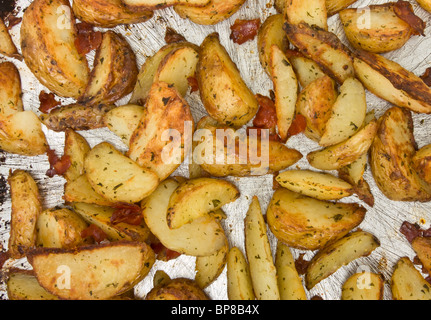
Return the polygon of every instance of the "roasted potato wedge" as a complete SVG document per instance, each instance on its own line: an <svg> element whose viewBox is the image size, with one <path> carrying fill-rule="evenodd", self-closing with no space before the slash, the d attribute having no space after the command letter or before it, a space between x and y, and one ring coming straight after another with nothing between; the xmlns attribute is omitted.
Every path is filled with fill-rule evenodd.
<svg viewBox="0 0 431 320"><path fill-rule="evenodd" d="M310 165L319 170L336 170L350 164L358 159L362 155L367 153L373 143L375 137L377 132L378 126L377 120L375 118L360 129L351 137L345 141L322 149L310 152L307 156Z"/></svg>
<svg viewBox="0 0 431 320"><path fill-rule="evenodd" d="M81 203L72 203L73 210L87 222L87 223L96 225L105 233L110 241L118 241L122 240L133 241L146 242L150 236L150 232L144 221L137 225L124 222L118 222L112 221L112 217L117 209L118 208L122 209L114 204L111 206L102 206L93 204Z"/></svg>
<svg viewBox="0 0 431 320"><path fill-rule="evenodd" d="M328 18L333 15L337 13L341 10L348 7L349 6L355 2L357 1L355 0L326 0L325 3ZM278 13L283 13L285 9L286 4L286 0L275 0L275 1L274 5Z"/></svg>
<svg viewBox="0 0 431 320"><path fill-rule="evenodd" d="M125 5L131 10L139 10L144 8L149 10L153 10L160 9L170 6L184 4L188 6L197 7L202 7L209 3L209 0L122 0Z"/></svg>
<svg viewBox="0 0 431 320"><path fill-rule="evenodd" d="M327 31L328 27L327 21L326 0L314 0L310 1L294 0L286 0L283 11L286 18L287 22L294 25L299 23L304 22L311 26L316 26Z"/></svg>
<svg viewBox="0 0 431 320"><path fill-rule="evenodd" d="M86 105L113 104L118 100L132 92L136 82L138 73L139 72L135 54L127 41L122 35L111 30L109 30L103 33L101 43L96 51L93 68L90 75L89 80L84 93L78 100L79 103Z"/></svg>
<svg viewBox="0 0 431 320"><path fill-rule="evenodd" d="M226 237L225 245L221 247L218 251L208 256L196 257L195 268L196 273L195 276L195 281L200 288L204 289L214 282L220 275L223 271L226 265L227 261L227 257L229 250L229 245Z"/></svg>
<svg viewBox="0 0 431 320"><path fill-rule="evenodd" d="M176 278L169 281L163 282L150 290L146 295L145 300L210 300L208 296L198 285L194 280L185 278Z"/></svg>
<svg viewBox="0 0 431 320"><path fill-rule="evenodd" d="M431 1L429 0L416 0L417 2L422 8L431 13Z"/></svg>
<svg viewBox="0 0 431 320"><path fill-rule="evenodd" d="M397 63L386 58L381 55L368 52L361 50L357 51L354 58L354 65L356 76L370 92L383 99L397 106L406 108L417 113L431 113L431 88L426 85L423 80Z"/></svg>
<svg viewBox="0 0 431 320"><path fill-rule="evenodd" d="M288 170L279 174L276 179L279 185L292 191L311 197L321 200L338 200L353 194L353 188L351 184L335 176L330 173L313 171L311 170Z"/></svg>
<svg viewBox="0 0 431 320"><path fill-rule="evenodd" d="M72 249L85 243L85 239L81 237L81 233L88 225L79 215L67 208L61 208L59 209L53 208L51 209L47 209L40 213L37 219L36 226L37 237L36 241L36 245L40 247Z"/></svg>
<svg viewBox="0 0 431 320"><path fill-rule="evenodd" d="M197 219L221 208L221 207L238 199L240 195L239 191L234 184L226 180L211 178L200 178L188 180L182 183L170 197L166 218L168 225L171 229L176 229Z"/></svg>
<svg viewBox="0 0 431 320"><path fill-rule="evenodd" d="M307 296L303 284L302 279L299 275L295 265L295 261L292 255L290 248L285 244L279 241L278 240L276 251L275 264L277 271L277 275L278 285L280 293L280 300L307 300Z"/></svg>
<svg viewBox="0 0 431 320"><path fill-rule="evenodd" d="M173 173L182 163L191 146L191 138L194 128L193 117L191 113L189 104L178 92L175 88L164 82L155 82L152 87L145 108L145 112L141 119L130 140L129 148L127 155L141 166L155 172L161 181L165 179Z"/></svg>
<svg viewBox="0 0 431 320"><path fill-rule="evenodd" d="M24 257L28 251L36 246L37 232L36 224L38 218L42 211L42 201L38 186L31 174L23 170L16 170L11 172L8 178L8 182L10 187L11 203L11 212L10 229L8 245L8 251L11 257L17 259Z"/></svg>
<svg viewBox="0 0 431 320"><path fill-rule="evenodd" d="M20 74L16 66L11 62L2 62L0 65L0 115L4 116L8 116L15 113L23 111L22 94L21 81Z"/></svg>
<svg viewBox="0 0 431 320"><path fill-rule="evenodd" d="M349 277L344 283L341 290L341 300L382 300L384 291L384 279L382 275L370 272L359 272L361 273L356 273Z"/></svg>
<svg viewBox="0 0 431 320"><path fill-rule="evenodd" d="M37 0L32 2L23 15L21 27L21 48L23 57L26 64L38 80L51 91L60 96L74 98L78 98L84 91L89 79L89 69L85 55L79 53L75 45L75 40L77 37L77 33L75 25L75 18L69 5L69 1L63 0Z"/></svg>
<svg viewBox="0 0 431 320"><path fill-rule="evenodd" d="M64 155L69 157L71 165L62 176L67 180L65 181L72 181L78 178L84 174L84 161L87 154L91 149L90 145L84 137L79 133L69 128L65 130Z"/></svg>
<svg viewBox="0 0 431 320"><path fill-rule="evenodd" d="M247 259L249 262L251 278L256 299L261 300L280 300L280 295L277 280L277 274L267 233L267 228L261 209L260 203L256 195L254 196L251 202L244 221L244 227L245 247Z"/></svg>
<svg viewBox="0 0 431 320"><path fill-rule="evenodd" d="M324 146L331 146L343 142L352 136L363 126L367 110L366 92L361 82L355 78L347 78L339 88L339 94L331 109L331 114L326 124L321 138L319 141L319 145Z"/></svg>
<svg viewBox="0 0 431 320"><path fill-rule="evenodd" d="M153 15L153 11L148 9L139 10L133 11L128 9L121 0L110 0L106 1L94 0L90 2L83 0L74 0L72 4L73 14L80 20L91 24L92 25L105 28L111 28L117 26L117 25L141 23L150 19Z"/></svg>
<svg viewBox="0 0 431 320"><path fill-rule="evenodd" d="M34 274L31 270L27 270L14 268L8 272L6 287L7 292L9 300L59 300L58 297L50 293L42 287L41 287L36 278Z"/></svg>
<svg viewBox="0 0 431 320"><path fill-rule="evenodd" d="M268 226L276 238L292 248L308 250L313 250L320 249L329 243L338 240L360 224L363 220L366 213L366 209L360 205L355 203L339 203L315 199L289 190L284 188L279 188L274 193L269 203L266 215Z"/></svg>
<svg viewBox="0 0 431 320"><path fill-rule="evenodd" d="M15 58L22 61L22 57L18 51L18 50L9 32L9 31L4 22L3 19L0 19L0 53L5 55L9 57Z"/></svg>
<svg viewBox="0 0 431 320"><path fill-rule="evenodd" d="M159 187L148 197L140 204L142 208L145 221L152 234L168 249L184 254L195 256L208 256L216 252L225 245L226 236L220 223L213 217L209 215L198 219L191 223L177 229L170 229L167 223L166 216L170 198L180 184L172 178L168 178L160 183Z"/></svg>
<svg viewBox="0 0 431 320"><path fill-rule="evenodd" d="M429 237L421 236L417 236L411 243L412 247L424 268L429 274L431 271L431 238Z"/></svg>
<svg viewBox="0 0 431 320"><path fill-rule="evenodd" d="M318 283L331 275L343 266L359 258L370 255L374 250L380 246L380 241L375 236L368 232L360 230L351 233L333 243L326 246L317 252L308 265L305 277L306 288L310 290Z"/></svg>
<svg viewBox="0 0 431 320"><path fill-rule="evenodd" d="M304 89L308 85L315 80L324 76L327 76L316 62L306 57L296 50L286 50L285 54L289 60L296 74L299 83Z"/></svg>
<svg viewBox="0 0 431 320"><path fill-rule="evenodd" d="M140 201L152 193L158 185L159 179L155 173L141 167L118 150L108 142L101 142L90 150L85 159L84 166L85 173L91 185L96 192L111 201L116 202L122 202L135 203Z"/></svg>
<svg viewBox="0 0 431 320"><path fill-rule="evenodd" d="M70 181L66 181L64 187L64 191L63 198L67 203L80 202L100 205L104 206L108 206L114 204L114 202L110 200L96 192L90 183L85 173L75 179Z"/></svg>
<svg viewBox="0 0 431 320"><path fill-rule="evenodd" d="M289 41L306 57L315 61L325 73L329 75L339 83L343 83L348 78L355 77L355 71L353 65L353 61L350 50L344 45L334 33L319 28L315 26L311 26L304 22L297 24L285 23L284 30L286 31Z"/></svg>
<svg viewBox="0 0 431 320"><path fill-rule="evenodd" d="M415 33L413 28L406 22L402 19L398 17L394 10L395 1L379 5L371 5L367 7L359 8L353 8L345 9L339 12L339 16L348 40L354 48L376 53L383 53L395 50L401 48L411 37ZM366 18L363 16L367 14Z"/></svg>
<svg viewBox="0 0 431 320"><path fill-rule="evenodd" d="M227 262L227 288L228 296L229 300L255 300L255 295L251 278L249 265L244 255L241 250L237 247L233 247L228 251Z"/></svg>
<svg viewBox="0 0 431 320"><path fill-rule="evenodd" d="M392 298L395 300L431 300L431 291L430 284L427 282L408 257L403 257L399 259L394 268L390 282L391 286Z"/></svg>
<svg viewBox="0 0 431 320"><path fill-rule="evenodd" d="M277 125L278 133L282 141L285 141L290 137L288 132L295 116L296 104L298 98L299 84L294 70L288 59L281 49L277 45L273 45L270 50L270 61L269 63L275 98L275 103L274 101L277 117Z"/></svg>
<svg viewBox="0 0 431 320"><path fill-rule="evenodd" d="M38 281L46 290L62 299L77 300L105 300L121 294L129 290L147 275L155 261L155 254L148 245L142 242L112 242L104 244L84 246L71 250L52 248L38 248L30 252L28 256L29 262L32 266Z"/></svg>
<svg viewBox="0 0 431 320"><path fill-rule="evenodd" d="M187 4L183 4L175 5L174 8L176 12L181 18L188 19L197 24L204 25L214 25L229 18L230 17L239 10L246 0L210 0L205 6L201 7L197 7L191 6Z"/></svg>
<svg viewBox="0 0 431 320"><path fill-rule="evenodd" d="M386 111L384 115L379 119L379 124L378 131L370 150L370 167L375 181L380 190L388 199L396 201L429 201L431 198L431 193L430 186L423 181L413 169L411 160L417 150L417 146L415 140L412 116L409 110L396 107L392 107Z"/></svg>
<svg viewBox="0 0 431 320"><path fill-rule="evenodd" d="M236 127L241 127L250 121L256 114L259 106L256 97L247 86L243 79L237 67L230 57L226 50L221 44L217 33L212 33L205 38L201 45L199 58L196 75L200 90L201 99L205 108L211 117L220 123L230 125ZM228 90L230 94L225 94Z"/></svg>
<svg viewBox="0 0 431 320"><path fill-rule="evenodd" d="M332 114L331 110L338 97L338 93L335 81L327 75L324 75L312 81L302 89L298 96L296 107L296 112L304 116L307 124L304 134L305 136L314 141L319 142L326 128L326 124L329 120Z"/></svg>
<svg viewBox="0 0 431 320"><path fill-rule="evenodd" d="M413 155L412 160L412 165L415 171L417 172L421 179L422 179L429 184L431 184L431 144L429 144L422 147Z"/></svg>

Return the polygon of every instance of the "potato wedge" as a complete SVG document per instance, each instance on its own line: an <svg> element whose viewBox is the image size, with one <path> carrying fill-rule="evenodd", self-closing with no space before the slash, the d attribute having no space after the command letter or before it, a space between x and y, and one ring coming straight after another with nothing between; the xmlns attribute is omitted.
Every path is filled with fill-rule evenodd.
<svg viewBox="0 0 431 320"><path fill-rule="evenodd" d="M422 8L431 13L431 1L429 0L416 0L417 2Z"/></svg>
<svg viewBox="0 0 431 320"><path fill-rule="evenodd" d="M124 202L133 203L138 202L152 193L158 185L159 180L156 174L150 170L144 169L107 142L102 142L92 148L85 159L84 166L85 173L91 185L95 191L109 200L115 202Z"/></svg>
<svg viewBox="0 0 431 320"><path fill-rule="evenodd" d="M32 266L38 281L45 289L62 299L75 300L105 300L121 294L129 290L147 275L155 261L154 253L148 245L142 242L112 242L106 244L83 246L73 250L50 248L37 248L28 255L29 262Z"/></svg>
<svg viewBox="0 0 431 320"><path fill-rule="evenodd" d="M277 282L277 276L267 232L267 228L261 209L260 203L256 195L252 199L244 220L244 230L246 257L249 262L251 278L256 299L261 300L280 300L280 295Z"/></svg>
<svg viewBox="0 0 431 320"><path fill-rule="evenodd" d="M378 123L375 118L364 126L355 134L347 140L332 146L327 147L322 149L310 152L307 156L310 165L319 170L336 170L350 164L358 159L362 155L367 153L373 143L374 138L376 135L378 127Z"/></svg>
<svg viewBox="0 0 431 320"><path fill-rule="evenodd" d="M197 284L194 280L185 278L176 278L169 281L164 282L152 288L146 295L145 300L206 300L210 300L208 296Z"/></svg>
<svg viewBox="0 0 431 320"><path fill-rule="evenodd" d="M198 7L190 6L187 4L179 5L175 5L174 8L176 12L181 18L188 19L197 24L204 25L214 25L229 18L240 9L246 0L210 0L209 3L202 7Z"/></svg>
<svg viewBox="0 0 431 320"><path fill-rule="evenodd" d="M309 170L287 170L279 174L276 179L279 185L292 191L314 198L321 200L338 200L353 194L353 188L351 184L329 173Z"/></svg>
<svg viewBox="0 0 431 320"><path fill-rule="evenodd" d="M52 92L60 96L74 98L78 98L84 91L89 79L89 69L85 55L79 53L75 45L75 41L77 34L74 17L68 1L64 0L36 0L31 3L24 13L21 26L21 48L23 57L26 64L38 80Z"/></svg>
<svg viewBox="0 0 431 320"><path fill-rule="evenodd" d="M188 180L182 183L170 197L167 213L167 224L172 229L176 229L186 224L188 224L203 216L207 215L211 212L220 209L221 207L238 199L240 195L239 191L234 184L225 180L212 178L200 178Z"/></svg>
<svg viewBox="0 0 431 320"><path fill-rule="evenodd" d="M227 257L229 250L229 245L227 239L226 240L225 245L216 252L208 256L196 257L195 268L196 273L195 276L195 281L200 288L204 289L213 283L220 275L223 271L226 265L227 261Z"/></svg>
<svg viewBox="0 0 431 320"><path fill-rule="evenodd" d="M278 285L280 293L280 300L307 300L307 296L303 285L302 280L297 271L295 265L295 261L292 255L290 248L285 244L279 241L278 240L276 251L275 265L277 270Z"/></svg>
<svg viewBox="0 0 431 320"><path fill-rule="evenodd" d="M430 237L418 236L411 242L412 247L418 257L426 272L430 273L431 271L431 239Z"/></svg>
<svg viewBox="0 0 431 320"><path fill-rule="evenodd" d="M22 57L18 51L18 50L9 32L9 31L4 22L3 19L0 19L0 53L9 57L15 58L22 61Z"/></svg>
<svg viewBox="0 0 431 320"><path fill-rule="evenodd" d="M168 178L160 183L159 187L148 197L141 204L145 221L150 230L160 241L166 248L184 254L195 256L208 256L217 252L220 248L224 246L226 237L220 223L213 217L208 215L196 220L177 229L170 229L167 223L166 216L170 197L180 184L171 178Z"/></svg>
<svg viewBox="0 0 431 320"><path fill-rule="evenodd" d="M360 224L363 220L367 210L363 207L355 203L339 203L314 199L289 190L284 188L280 188L275 191L269 203L266 215L268 225L275 237L287 245L292 248L308 250L313 250L320 249L329 243L338 240Z"/></svg>
<svg viewBox="0 0 431 320"><path fill-rule="evenodd" d="M344 283L341 290L341 300L383 300L384 286L384 279L382 275L370 272L359 272L361 273L356 273L349 277Z"/></svg>
<svg viewBox="0 0 431 320"><path fill-rule="evenodd" d="M141 23L150 19L153 15L153 11L146 9L134 11L129 10L123 3L121 0L110 0L106 1L94 0L90 2L83 0L75 0L72 4L73 14L80 20L91 24L92 25L105 28L111 28L117 26L117 25Z"/></svg>
<svg viewBox="0 0 431 320"><path fill-rule="evenodd" d="M416 152L417 148L414 136L414 132L412 116L409 110L396 107L392 107L386 111L384 115L379 119L379 127L375 138L370 150L370 167L375 181L380 190L388 199L396 201L429 201L431 198L431 193L430 186L424 182L412 168L411 159Z"/></svg>
<svg viewBox="0 0 431 320"><path fill-rule="evenodd" d="M401 257L396 264L390 281L391 285L392 298L395 300L431 300L431 291L430 284L427 282L408 257Z"/></svg>
<svg viewBox="0 0 431 320"><path fill-rule="evenodd" d="M173 173L182 163L191 146L191 141L194 127L193 118L191 113L189 104L178 92L175 88L164 82L155 82L152 87L145 108L145 112L141 119L130 140L129 149L126 155L141 166L155 172L161 181L165 179Z"/></svg>
<svg viewBox="0 0 431 320"><path fill-rule="evenodd" d="M35 113L29 109L25 111L19 112L10 115L6 117L0 116L0 149L1 149L7 152L27 156L35 156L45 154L48 149L48 143L44 131L43 132L41 122Z"/></svg>
<svg viewBox="0 0 431 320"><path fill-rule="evenodd" d="M122 0L125 5L131 10L139 10L144 8L150 10L155 10L164 8L170 6L184 4L194 7L194 6L198 7L202 7L209 3L209 0Z"/></svg>
<svg viewBox="0 0 431 320"><path fill-rule="evenodd" d="M28 251L36 246L37 232L36 226L37 220L42 211L42 200L40 196L39 188L34 179L27 171L21 170L16 170L11 172L8 178L8 182L10 187L11 203L11 210L10 231L8 245L8 251L11 257L17 259L24 257Z"/></svg>
<svg viewBox="0 0 431 320"><path fill-rule="evenodd" d="M383 99L397 106L406 108L417 113L431 113L431 88L426 85L420 78L413 73L407 70L399 64L380 55L361 50L357 52L354 58L354 65L356 76L370 92Z"/></svg>
<svg viewBox="0 0 431 320"><path fill-rule="evenodd" d="M321 138L319 141L319 145L324 146L330 146L345 141L356 133L362 126L364 122L367 110L367 105L365 89L364 88L360 81L355 78L347 78L339 88L339 94L331 110L331 115L328 120Z"/></svg>
<svg viewBox="0 0 431 320"><path fill-rule="evenodd" d="M113 222L111 219L116 210L115 205L109 206L102 206L93 204L81 203L72 203L73 210L87 222L87 223L96 225L105 233L110 241L118 241L122 240L133 241L146 242L150 236L150 232L144 221L139 225L131 224L124 222Z"/></svg>
<svg viewBox="0 0 431 320"><path fill-rule="evenodd" d="M196 75L200 90L200 96L205 108L211 117L223 124L239 127L249 122L256 114L259 106L256 97L247 86L243 79L237 67L228 54L226 50L220 42L218 33L210 33L201 44L201 48Z"/></svg>
<svg viewBox="0 0 431 320"><path fill-rule="evenodd" d="M83 95L79 97L78 102L85 105L112 104L118 100L132 92L136 82L138 73L139 72L135 54L128 42L122 35L111 30L103 32L101 44L96 51L93 68L89 78L88 84Z"/></svg>
<svg viewBox="0 0 431 320"><path fill-rule="evenodd" d="M330 17L334 15L344 9L355 3L358 0L326 0L326 5L328 17Z"/></svg>
<svg viewBox="0 0 431 320"><path fill-rule="evenodd" d="M72 181L78 178L84 174L84 161L87 154L91 149L90 145L84 137L79 133L69 128L65 130L64 155L69 157L71 165L63 175L66 181Z"/></svg>
<svg viewBox="0 0 431 320"><path fill-rule="evenodd" d="M360 230L351 233L320 250L311 260L306 272L305 279L306 287L309 291L317 284L334 273L340 268L359 258L370 255L374 250L380 246L380 241L375 236L368 232Z"/></svg>
<svg viewBox="0 0 431 320"><path fill-rule="evenodd" d="M295 72L300 85L304 88L313 81L326 75L315 61L306 57L297 51L295 50L287 50L285 53Z"/></svg>
<svg viewBox="0 0 431 320"><path fill-rule="evenodd" d="M8 272L6 287L7 292L9 300L59 300L59 298L45 290L38 282L34 274L31 270L27 270L14 268Z"/></svg>
<svg viewBox="0 0 431 320"><path fill-rule="evenodd" d="M293 68L288 59L279 46L273 45L270 50L270 61L269 63L275 98L275 106L277 117L277 125L278 133L282 141L286 141L289 137L288 132L295 116L296 104L298 96L299 84Z"/></svg>
<svg viewBox="0 0 431 320"><path fill-rule="evenodd" d="M298 96L296 107L296 112L304 116L307 123L306 129L304 132L305 136L314 141L319 142L326 128L326 124L329 120L332 114L331 110L338 97L338 93L335 81L327 75L324 75L312 81L302 89Z"/></svg>
<svg viewBox="0 0 431 320"><path fill-rule="evenodd" d="M395 2L390 2L379 5L370 5L366 7L345 9L339 12L339 16L348 40L354 48L376 53L383 53L395 50L403 47L408 40L414 35L414 29L406 22L397 16L394 11Z"/></svg>
<svg viewBox="0 0 431 320"><path fill-rule="evenodd" d="M306 57L315 61L325 73L329 75L339 83L343 83L348 78L355 77L355 71L353 67L353 61L350 50L344 45L334 33L301 22L298 24L292 24L286 23L284 26L284 30L286 31L289 41Z"/></svg>
<svg viewBox="0 0 431 320"><path fill-rule="evenodd" d="M104 206L108 206L113 204L114 202L108 199L96 192L90 183L85 173L75 179L66 182L64 186L64 191L63 198L67 203L80 202L100 205Z"/></svg>
<svg viewBox="0 0 431 320"><path fill-rule="evenodd" d="M415 170L424 181L430 184L431 184L431 166L430 168L431 162L430 163L431 157L431 144L424 146L417 151L412 158L412 163L413 167Z"/></svg>
<svg viewBox="0 0 431 320"><path fill-rule="evenodd" d="M229 300L255 300L255 295L253 290L253 286L251 278L249 265L244 255L241 250L237 247L233 247L228 251L227 262L227 286L228 296Z"/></svg>
<svg viewBox="0 0 431 320"><path fill-rule="evenodd" d="M288 23L296 25L302 22L304 22L311 26L316 26L327 31L328 27L327 21L326 0L314 0L310 1L294 0L286 0L284 7L284 11L283 11Z"/></svg>
<svg viewBox="0 0 431 320"><path fill-rule="evenodd" d="M22 94L21 81L20 74L16 66L11 62L2 62L0 65L0 115L4 116L8 116L15 113L23 111Z"/></svg>
<svg viewBox="0 0 431 320"><path fill-rule="evenodd" d="M37 219L36 226L37 237L36 241L36 245L40 247L72 249L85 243L85 239L81 237L81 232L89 225L77 214L69 209L65 208L56 209L55 207L51 209L47 209L41 212Z"/></svg>

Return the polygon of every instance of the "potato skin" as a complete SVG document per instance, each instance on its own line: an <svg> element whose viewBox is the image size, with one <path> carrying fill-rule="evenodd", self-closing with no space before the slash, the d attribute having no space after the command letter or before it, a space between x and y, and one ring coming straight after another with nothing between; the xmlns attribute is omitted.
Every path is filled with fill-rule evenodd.
<svg viewBox="0 0 431 320"><path fill-rule="evenodd" d="M182 278L178 278L166 282L154 287L146 296L145 300L210 300L206 293L198 286L196 282L190 279Z"/></svg>

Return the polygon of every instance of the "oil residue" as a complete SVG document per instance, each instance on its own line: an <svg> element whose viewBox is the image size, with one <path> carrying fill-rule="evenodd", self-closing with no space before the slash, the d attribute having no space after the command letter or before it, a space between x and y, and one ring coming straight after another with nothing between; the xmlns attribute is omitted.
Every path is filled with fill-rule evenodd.
<svg viewBox="0 0 431 320"><path fill-rule="evenodd" d="M5 19L9 14L13 13L15 8L16 0L0 0L0 15L2 19Z"/></svg>

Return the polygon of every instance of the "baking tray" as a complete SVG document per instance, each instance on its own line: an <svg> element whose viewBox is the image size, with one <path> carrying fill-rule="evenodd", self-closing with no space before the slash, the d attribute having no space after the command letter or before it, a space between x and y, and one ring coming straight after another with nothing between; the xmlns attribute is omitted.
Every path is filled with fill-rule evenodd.
<svg viewBox="0 0 431 320"><path fill-rule="evenodd" d="M273 84L259 63L256 39L239 45L230 40L230 27L236 19L252 19L259 18L262 22L270 15L276 13L271 0L247 0L240 10L228 19L214 26L201 26L179 17L172 8L155 11L153 18L143 23L112 28L117 32L125 35L135 52L139 66L149 57L165 44L164 39L166 28L170 27L186 37L188 41L199 45L209 33L219 32L221 42L237 65L246 83L254 93L268 95ZM361 270L368 270L380 273L389 281L394 265L400 257L407 256L412 260L415 255L410 245L399 231L401 224L405 221L417 223L424 228L429 228L431 217L431 203L403 202L390 201L378 189L368 169L365 175L375 199L375 207L369 207L354 196L344 198L342 202L357 202L366 207L368 211L364 220L359 227L376 235L382 244L369 256L358 259L345 266L307 292L308 297L319 296L325 300L340 300L341 287L347 277ZM7 248L9 233L11 204L8 187L5 183L10 170L23 169L31 173L38 184L46 208L64 204L62 197L65 180L58 176L50 178L45 175L49 165L47 156L27 157L0 152L0 184L6 189L0 198L0 242L3 248ZM264 213L273 193L273 175L259 177L241 178L227 178L238 186L242 196L237 201L224 207L228 218L222 222L231 246L237 246L244 251L243 220L253 195L257 195ZM426 37L418 36L411 38L403 48L383 55L421 76L431 64L431 38L430 33L431 15L417 5L416 1L410 1L414 8L415 13L427 23ZM194 278L195 272L195 257L183 255L168 262L157 261L148 276L135 287L135 293L138 298L143 298L152 287L152 279L156 270L163 270L173 278L179 277ZM37 81L23 62L15 59L0 57L1 61L10 60L18 67L22 79L24 109L39 112L39 91L47 89ZM414 114L415 136L419 147L431 143L431 117L423 114ZM108 141L121 150L126 150L126 146L112 133L106 128L80 132L92 146L102 141ZM300 151L305 157L296 165L303 169L311 168L305 158L306 153L320 148L316 144L302 135L291 137L287 145ZM216 300L227 300L226 268L214 283L205 289L210 298ZM374 110L378 118L392 105L367 92L368 110ZM44 128L49 144L58 154L62 154L64 139L64 135ZM196 92L186 95L196 121L206 113ZM335 33L343 43L348 44L337 15L329 18L329 30ZM25 258L19 260L7 261L4 268L14 267L31 268ZM359 7L387 2L379 0L359 0L351 7ZM31 2L27 0L17 0L17 16L21 18L23 11ZM305 252L304 259L310 259L316 252L292 249L295 258ZM19 45L19 24L10 31L15 42ZM183 163L174 174L187 177L189 172ZM0 282L0 299L7 299L4 280ZM384 300L392 299L388 282L385 282ZM276 239L269 233L270 242L274 251ZM126 103L130 97L126 97L115 103L119 105ZM90 66L93 57L88 55ZM67 104L69 99L61 99Z"/></svg>

